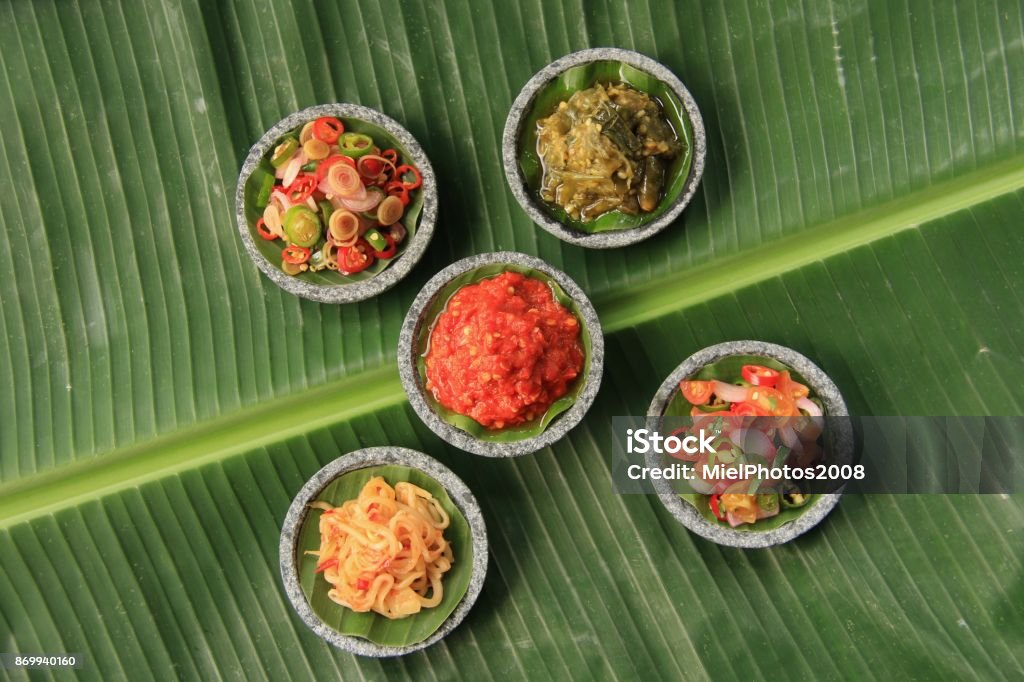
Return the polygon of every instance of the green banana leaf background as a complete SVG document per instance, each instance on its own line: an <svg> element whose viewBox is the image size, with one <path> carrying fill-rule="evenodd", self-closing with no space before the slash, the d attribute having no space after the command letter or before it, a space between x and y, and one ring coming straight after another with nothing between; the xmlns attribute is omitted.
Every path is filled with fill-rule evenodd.
<svg viewBox="0 0 1024 682"><path fill-rule="evenodd" d="M1024 10L1018 1L639 1L416 2L12 0L0 4L1 218L6 243L0 257L0 652L80 654L83 666L71 672L36 671L33 677L235 679L885 678L1020 679L1024 674L1024 504L1022 496L847 496L820 526L792 543L762 552L719 547L687 532L652 497L614 495L609 472L612 415L642 414L663 377L691 352L721 340L756 338L792 346L829 372L856 414L1021 414L1024 404ZM293 494L321 465L354 448L388 444L419 448L453 468L473 490L486 516L491 565L481 597L462 625L439 644L399 660L359 659L327 646L300 623L283 594L277 568L280 524ZM604 383L587 419L554 447L514 460L486 460L449 448L420 422L405 400L394 361L399 327L410 303L431 274L460 257L498 249L528 251L564 270L590 294L608 336ZM506 187L499 144L508 106L532 73L572 50L609 45L637 49L677 72L700 105L709 137L705 175L696 197L676 225L640 245L601 253L565 245L530 223ZM232 207L237 172L250 144L285 114L330 100L362 103L396 118L423 144L439 177L440 215L435 239L423 260L397 288L359 305L323 306L289 296L261 276L241 247ZM28 679L25 670L1 669L4 679Z"/></svg>

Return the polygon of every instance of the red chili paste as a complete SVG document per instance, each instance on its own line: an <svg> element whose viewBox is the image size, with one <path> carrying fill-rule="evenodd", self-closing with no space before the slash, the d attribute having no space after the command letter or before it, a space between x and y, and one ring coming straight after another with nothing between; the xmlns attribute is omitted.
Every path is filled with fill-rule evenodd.
<svg viewBox="0 0 1024 682"><path fill-rule="evenodd" d="M576 316L555 300L549 284L514 272L507 272L462 288L451 298L432 329L426 363L427 387L442 406L472 418L487 428L496 430L530 421L544 414L553 402L565 394L583 368L584 356L580 343L580 327Z"/></svg>

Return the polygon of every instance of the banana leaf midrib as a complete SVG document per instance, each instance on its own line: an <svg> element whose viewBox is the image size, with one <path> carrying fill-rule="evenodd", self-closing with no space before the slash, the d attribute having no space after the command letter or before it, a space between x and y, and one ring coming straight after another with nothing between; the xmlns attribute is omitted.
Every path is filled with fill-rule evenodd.
<svg viewBox="0 0 1024 682"><path fill-rule="evenodd" d="M939 183L900 198L815 226L796 234L761 245L644 283L595 297L594 302L606 332L619 331L730 293L909 229L917 228L938 218L954 214L1024 188L1024 157L1018 156L950 181Z"/></svg>
<svg viewBox="0 0 1024 682"><path fill-rule="evenodd" d="M0 530L62 508L213 461L217 461L324 426L335 424L405 400L394 363L388 363L300 392L248 407L191 427L0 485ZM593 302L609 335L861 246L1024 188L1024 165L1018 156L953 180L933 185L912 194L814 227L795 235L652 281L595 296ZM305 417L300 423L288 418L289 408L301 402Z"/></svg>
<svg viewBox="0 0 1024 682"><path fill-rule="evenodd" d="M0 529L92 499L211 462L225 459L252 449L357 417L403 401L405 397L394 364L360 372L304 391L242 409L200 424L79 461L0 486ZM295 419L296 411L301 411L302 420Z"/></svg>

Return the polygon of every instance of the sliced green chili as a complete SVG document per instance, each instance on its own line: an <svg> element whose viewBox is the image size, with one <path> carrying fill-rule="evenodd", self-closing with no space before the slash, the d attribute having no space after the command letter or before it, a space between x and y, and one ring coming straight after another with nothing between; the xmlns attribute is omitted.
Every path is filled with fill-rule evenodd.
<svg viewBox="0 0 1024 682"><path fill-rule="evenodd" d="M341 153L351 158L359 158L371 152L374 146L372 138L366 135L358 133L347 132L341 135L338 141L339 149Z"/></svg>
<svg viewBox="0 0 1024 682"><path fill-rule="evenodd" d="M271 165L275 168L281 168L291 158L298 148L299 144L298 140L292 137L288 137L279 144L275 150L271 159Z"/></svg>
<svg viewBox="0 0 1024 682"><path fill-rule="evenodd" d="M264 171L260 171L262 174L260 181L260 188L255 199L255 205L257 209L261 210L265 208L269 202L272 193L275 180L273 175Z"/></svg>
<svg viewBox="0 0 1024 682"><path fill-rule="evenodd" d="M786 508L798 508L806 505L810 499L809 495L797 493L790 494L786 494L782 496L782 506Z"/></svg>
<svg viewBox="0 0 1024 682"><path fill-rule="evenodd" d="M306 206L292 206L284 215L284 229L289 242L294 245L308 248L314 246L320 238L322 230L321 224L316 214Z"/></svg>
<svg viewBox="0 0 1024 682"><path fill-rule="evenodd" d="M802 493L796 485L791 483L786 483L783 487L783 492L781 496L781 503L784 508L798 508L807 504L810 500L810 495Z"/></svg>
<svg viewBox="0 0 1024 682"><path fill-rule="evenodd" d="M383 252L387 249L389 244L386 239L378 229L369 229L363 236L373 249L378 252Z"/></svg>
<svg viewBox="0 0 1024 682"><path fill-rule="evenodd" d="M320 218L322 222L323 226L328 226L330 218L335 209L329 201L323 200L317 203L321 212Z"/></svg>

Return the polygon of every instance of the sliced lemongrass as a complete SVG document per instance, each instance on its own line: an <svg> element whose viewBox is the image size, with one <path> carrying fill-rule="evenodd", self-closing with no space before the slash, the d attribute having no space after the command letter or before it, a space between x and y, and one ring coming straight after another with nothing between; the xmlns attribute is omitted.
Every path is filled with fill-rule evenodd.
<svg viewBox="0 0 1024 682"><path fill-rule="evenodd" d="M310 160L317 161L321 160L327 157L330 151L329 145L318 139L312 138L303 144L303 151Z"/></svg>
<svg viewBox="0 0 1024 682"><path fill-rule="evenodd" d="M325 267L332 270L338 270L337 253L338 245L328 240L325 244L321 251Z"/></svg>
<svg viewBox="0 0 1024 682"><path fill-rule="evenodd" d="M328 185L332 192L342 198L363 199L366 195L366 189L356 169L343 163L336 163L330 167L327 177Z"/></svg>
<svg viewBox="0 0 1024 682"><path fill-rule="evenodd" d="M396 196L388 196L382 200L377 209L377 219L380 224L384 226L389 226L399 221L402 217L404 213L404 207L400 199Z"/></svg>
<svg viewBox="0 0 1024 682"><path fill-rule="evenodd" d="M328 230L330 234L336 241L340 242L349 240L353 236L358 236L360 225L359 219L355 214L348 210L342 208L334 211L329 220Z"/></svg>
<svg viewBox="0 0 1024 682"><path fill-rule="evenodd" d="M311 122L306 123L301 130L299 138L299 142L304 145L308 140L312 139L312 135L313 121L309 121Z"/></svg>

